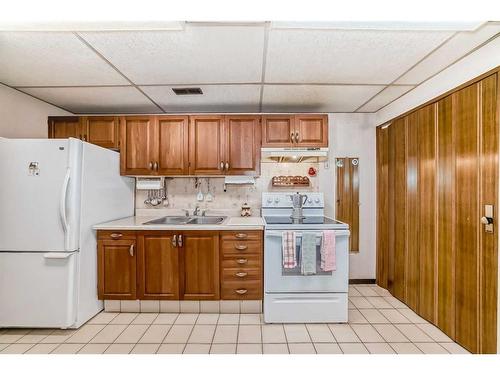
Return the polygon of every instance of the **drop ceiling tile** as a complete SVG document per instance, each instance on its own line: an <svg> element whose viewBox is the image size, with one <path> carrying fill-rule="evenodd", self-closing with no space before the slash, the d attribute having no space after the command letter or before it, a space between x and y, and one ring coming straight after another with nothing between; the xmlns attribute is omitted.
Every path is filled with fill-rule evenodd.
<svg viewBox="0 0 500 375"><path fill-rule="evenodd" d="M172 87L189 87L185 86L178 85L174 86L141 86L141 89L157 103L167 112L254 112L259 110L260 90L261 85L191 85L190 87L199 87L203 90L203 95L184 95L178 96L172 91Z"/></svg>
<svg viewBox="0 0 500 375"><path fill-rule="evenodd" d="M500 24L488 24L472 32L460 32L416 66L399 78L395 83L404 84L418 84L437 73L487 40L500 32Z"/></svg>
<svg viewBox="0 0 500 375"><path fill-rule="evenodd" d="M128 84L128 82L102 59L84 44L72 33L42 32L0 32L0 82L13 86L50 86L65 85L69 86L90 85L109 85Z"/></svg>
<svg viewBox="0 0 500 375"><path fill-rule="evenodd" d="M451 32L439 31L336 30L326 30L274 29L270 31L265 79L265 83L339 83L388 84L402 74L451 35Z"/></svg>
<svg viewBox="0 0 500 375"><path fill-rule="evenodd" d="M265 85L263 95L263 105L262 110L265 112L291 111L306 112L352 112L383 88L379 86L326 85Z"/></svg>
<svg viewBox="0 0 500 375"><path fill-rule="evenodd" d="M376 112L382 107L393 101L413 88L415 86L388 86L374 97L367 103L357 110L357 112Z"/></svg>
<svg viewBox="0 0 500 375"><path fill-rule="evenodd" d="M85 39L136 84L168 84L261 82L264 39L264 26L207 26L187 24L183 31L123 32L80 33Z"/></svg>
<svg viewBox="0 0 500 375"><path fill-rule="evenodd" d="M49 102L60 106L74 113L154 113L161 112L149 99L133 87L80 87L76 88L24 88L22 91Z"/></svg>

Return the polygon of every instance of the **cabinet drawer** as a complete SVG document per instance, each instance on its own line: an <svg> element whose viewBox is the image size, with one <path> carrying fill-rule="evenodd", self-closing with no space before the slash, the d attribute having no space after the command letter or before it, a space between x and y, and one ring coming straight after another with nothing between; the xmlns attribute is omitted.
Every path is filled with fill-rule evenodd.
<svg viewBox="0 0 500 375"><path fill-rule="evenodd" d="M261 281L226 281L228 282L223 281L221 291L221 299L225 300L256 299L262 299L262 286Z"/></svg>
<svg viewBox="0 0 500 375"><path fill-rule="evenodd" d="M262 254L262 243L258 241L224 241L222 244L223 255L230 254Z"/></svg>
<svg viewBox="0 0 500 375"><path fill-rule="evenodd" d="M133 231L103 231L99 230L97 233L97 236L99 240L118 240L135 239L137 234Z"/></svg>
<svg viewBox="0 0 500 375"><path fill-rule="evenodd" d="M245 241L246 240L262 240L262 231L233 231L229 232L227 231L223 231L225 232L221 232L221 237L222 241L233 240Z"/></svg>
<svg viewBox="0 0 500 375"><path fill-rule="evenodd" d="M222 269L229 268L260 268L262 265L262 263L260 255L250 254L241 254L237 255L225 255L222 261Z"/></svg>
<svg viewBox="0 0 500 375"><path fill-rule="evenodd" d="M251 280L261 280L261 268L224 268L222 272L222 278L224 282L229 281L238 281L236 282Z"/></svg>

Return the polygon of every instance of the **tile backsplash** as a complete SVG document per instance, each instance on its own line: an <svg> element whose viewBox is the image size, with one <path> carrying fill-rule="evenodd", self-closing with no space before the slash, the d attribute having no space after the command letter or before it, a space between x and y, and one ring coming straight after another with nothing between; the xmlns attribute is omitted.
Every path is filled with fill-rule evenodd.
<svg viewBox="0 0 500 375"><path fill-rule="evenodd" d="M167 191L168 205L161 205L153 207L143 203L147 197L147 191L136 191L136 209L148 209L155 210L168 208L171 209L192 209L198 204L202 209L213 210L239 210L242 204L246 202L251 206L253 215L259 215L261 206L261 194L265 191L319 191L319 174L321 170L318 163L261 163L261 176L255 179L257 183L253 186L242 186L228 185L225 193L224 190L224 177L200 178L201 184L201 190L205 197L208 191L208 185L210 185L210 191L214 199L210 203L205 199L199 203L196 198L198 191L195 187L195 178L188 178L183 177L168 179L166 183ZM271 183L272 177L278 175L306 176L310 167L314 167L318 172L315 177L310 177L311 182L311 186L306 188L272 188Z"/></svg>

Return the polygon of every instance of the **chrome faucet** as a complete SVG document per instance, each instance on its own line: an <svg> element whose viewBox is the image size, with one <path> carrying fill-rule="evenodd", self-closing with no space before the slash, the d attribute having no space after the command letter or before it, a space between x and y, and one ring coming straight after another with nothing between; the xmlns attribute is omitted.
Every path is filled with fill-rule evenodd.
<svg viewBox="0 0 500 375"><path fill-rule="evenodd" d="M199 216L200 212L200 208L199 205L196 205L196 206L193 212L193 216Z"/></svg>

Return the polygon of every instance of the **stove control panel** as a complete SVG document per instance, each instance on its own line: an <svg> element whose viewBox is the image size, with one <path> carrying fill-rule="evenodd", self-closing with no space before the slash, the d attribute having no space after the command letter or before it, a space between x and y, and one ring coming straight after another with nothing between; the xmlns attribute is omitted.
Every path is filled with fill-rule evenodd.
<svg viewBox="0 0 500 375"><path fill-rule="evenodd" d="M262 195L262 208L292 208L292 202L290 196L296 192L263 192ZM323 193L317 192L299 192L302 194L307 196L307 199L303 206L305 208L324 208L324 197Z"/></svg>

